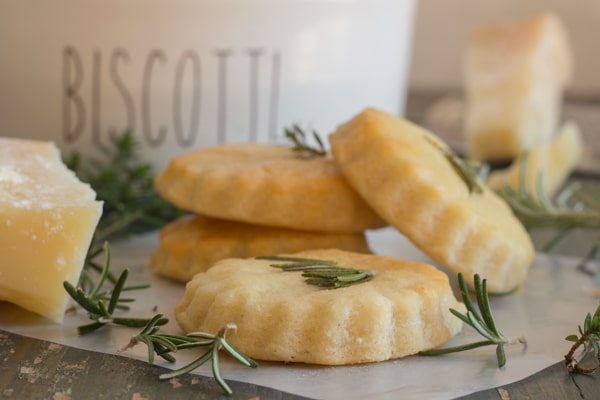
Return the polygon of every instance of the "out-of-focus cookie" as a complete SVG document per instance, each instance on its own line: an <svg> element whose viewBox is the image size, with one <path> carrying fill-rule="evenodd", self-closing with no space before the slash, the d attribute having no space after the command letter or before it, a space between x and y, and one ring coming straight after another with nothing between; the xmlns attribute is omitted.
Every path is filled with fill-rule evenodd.
<svg viewBox="0 0 600 400"><path fill-rule="evenodd" d="M471 283L475 273L487 279L489 291L495 293L509 292L520 286L525 279L535 251L529 235L504 201L477 179L477 190L470 189L459 168L452 161L450 150L432 133L408 121L374 109L367 109L340 127L329 138L334 156L345 176L352 185L382 217L433 259L451 271L462 272Z"/></svg>
<svg viewBox="0 0 600 400"><path fill-rule="evenodd" d="M199 272L204 272L216 262L226 258L244 258L302 251L311 249L334 248L363 253L370 253L364 233L334 233L301 231L289 229L266 227L217 219L196 215L186 215L165 226L160 233L159 245L151 257L151 266L156 274L185 283Z"/></svg>
<svg viewBox="0 0 600 400"><path fill-rule="evenodd" d="M582 136L577 124L573 121L567 121L561 128L557 136L550 142L533 148L517 158L510 166L505 169L492 171L487 181L488 186L495 190L499 190L506 186L519 190L523 184L533 197L552 198L566 181L581 159L584 149ZM544 191L539 193L540 189Z"/></svg>
<svg viewBox="0 0 600 400"><path fill-rule="evenodd" d="M229 259L221 261L204 273L197 274L187 285L184 297L175 310L176 319L185 332L201 331L216 332L230 322L237 324L237 332L227 339L248 356L262 360L337 365L380 361L402 357L442 345L461 329L462 323L449 312L450 307L464 312L464 305L456 300L450 287L448 277L431 265L407 262L387 257L332 250L316 250L296 253L296 257L336 261L343 267L365 269L375 272L375 277L370 281L338 289L326 289L306 283L300 272L290 272L271 267L273 261L253 259Z"/></svg>
<svg viewBox="0 0 600 400"><path fill-rule="evenodd" d="M207 148L173 158L166 170L156 178L155 185L158 192L167 200L180 208L211 217L262 225L310 231L333 232L361 232L366 229L379 228L386 224L348 184L331 157L299 158L290 146L244 143Z"/></svg>

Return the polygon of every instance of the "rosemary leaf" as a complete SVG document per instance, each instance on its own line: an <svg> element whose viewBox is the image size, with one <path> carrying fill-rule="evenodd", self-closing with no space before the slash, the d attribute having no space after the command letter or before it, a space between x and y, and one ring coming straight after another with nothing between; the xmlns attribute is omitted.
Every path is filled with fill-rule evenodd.
<svg viewBox="0 0 600 400"><path fill-rule="evenodd" d="M111 322L115 324L134 328L141 327L145 326L148 323L149 319L145 318L124 318L114 317L110 319L110 323Z"/></svg>
<svg viewBox="0 0 600 400"><path fill-rule="evenodd" d="M106 324L98 322L95 322L90 324L80 326L76 329L78 329L78 334L81 335L85 335L91 333L104 326Z"/></svg>
<svg viewBox="0 0 600 400"><path fill-rule="evenodd" d="M569 335L564 339L574 343L565 357L565 363L568 371L574 373L589 374L594 372L600 367L600 353L599 349L600 343L600 305L593 314L587 313L584 321L583 328L578 326L579 335ZM596 366L587 368L580 365L581 360L591 351L596 359Z"/></svg>
<svg viewBox="0 0 600 400"><path fill-rule="evenodd" d="M218 338L214 340L216 341L215 345L210 352L211 352L211 367L213 376L217 382L226 393L230 395L233 393L231 389L224 380L221 374L219 360L219 352L222 347Z"/></svg>
<svg viewBox="0 0 600 400"><path fill-rule="evenodd" d="M323 141L316 131L312 131L312 137L318 146L316 147L311 146L308 142L307 134L297 125L295 124L284 130L284 134L287 139L291 140L294 145L293 149L300 158L307 159L324 156L327 154Z"/></svg>
<svg viewBox="0 0 600 400"><path fill-rule="evenodd" d="M68 281L63 281L63 286L74 301L80 306L88 312L88 317L94 322L90 324L81 326L78 329L79 334L83 335L94 331L105 325L110 323L132 327L140 327L146 325L149 320L142 318L121 318L112 316L116 310L129 309L122 303L127 303L133 300L121 297L122 292L126 290L131 290L148 287L145 285L139 285L132 287L125 286L128 275L128 270L124 269L111 290L107 291L102 290L103 286L111 275L109 271L110 267L110 247L107 241L104 245L105 259L100 275L96 284L91 281L86 287L87 293L82 287L76 288Z"/></svg>
<svg viewBox="0 0 600 400"><path fill-rule="evenodd" d="M543 247L543 251L550 251L577 229L587 230L593 232L600 232L600 184L596 183L591 184L584 190L580 183L576 182L568 185L555 196L554 201L548 198L543 187L541 175L537 177L536 191L532 192L528 189L527 180L528 157L525 153L519 175L519 181L516 188L508 185L496 190L497 194L504 199L511 208L516 216L528 230L543 228L555 229L556 233ZM589 260L595 258L600 252L600 234L583 260L582 267Z"/></svg>
<svg viewBox="0 0 600 400"><path fill-rule="evenodd" d="M269 265L272 267L281 269L288 272L301 271L306 283L310 285L334 289L347 287L356 284L364 283L373 279L376 274L371 271L337 266L336 261L305 258L270 256L256 257L261 260L275 261L279 262ZM278 263L287 260L288 263Z"/></svg>
<svg viewBox="0 0 600 400"><path fill-rule="evenodd" d="M139 333L131 338L129 342L121 351L125 351L139 343L145 343L148 349L148 362L153 364L156 354L170 362L176 362L175 357L171 354L181 350L199 347L208 349L200 357L181 368L159 376L159 380L167 380L191 372L210 360L214 378L225 393L232 394L231 389L222 376L220 365L220 357L219 352L223 350L244 366L255 368L259 365L253 360L228 343L226 336L227 332L237 330L236 325L232 323L228 324L215 335L204 332L195 332L183 336L159 333L160 327L169 321L160 313L151 318Z"/></svg>
<svg viewBox="0 0 600 400"><path fill-rule="evenodd" d="M212 351L208 351L199 358L193 361L185 366L181 368L168 373L161 374L159 377L160 380L166 380L171 379L175 377L189 373L203 365L206 362L211 359L212 355Z"/></svg>
<svg viewBox="0 0 600 400"><path fill-rule="evenodd" d="M465 315L456 310L451 308L450 312L475 330L487 340L475 342L470 344L424 351L420 352L419 355L432 356L446 354L464 351L495 344L498 367L500 368L504 366L506 362L505 345L520 343L526 344L525 338L521 337L515 340L509 340L500 333L497 328L491 312L487 290L486 279L481 280L477 273L474 277L474 285L475 295L480 313L475 307L470 298L467 285L462 274L458 273L458 280L461 296L467 310Z"/></svg>
<svg viewBox="0 0 600 400"><path fill-rule="evenodd" d="M470 194L479 194L483 193L483 189L480 178L480 170L485 167L475 161L467 161L461 158L457 155L448 147L430 138L425 136L425 139L441 152L457 175L463 180Z"/></svg>
<svg viewBox="0 0 600 400"><path fill-rule="evenodd" d="M198 332L184 336L162 335L157 333L156 329L146 327L142 332L146 332L144 340L135 339L136 343L140 341L147 343L152 341L161 343L160 340L164 340L174 345L177 350L190 347L196 340L200 340L201 347L208 347L208 350L203 353L199 358L179 369L160 375L158 379L167 380L188 373L194 370L210 360L213 376L219 385L226 394L232 394L232 391L222 376L220 365L220 356L219 352L223 350L239 362L245 366L253 368L259 367L257 363L227 342L226 336L227 332L237 329L236 325L229 323L215 335L202 332ZM169 351L173 351L171 347Z"/></svg>
<svg viewBox="0 0 600 400"><path fill-rule="evenodd" d="M117 304L118 304L120 295L122 291L128 276L128 271L129 270L125 269L119 278L112 291L108 308L108 313L112 315L114 311Z"/></svg>
<svg viewBox="0 0 600 400"><path fill-rule="evenodd" d="M338 264L338 262L333 260L311 259L297 257L279 256L260 256L255 259L261 260L278 261L294 263L296 265L304 265L327 266L333 266ZM280 264L285 266L290 264Z"/></svg>

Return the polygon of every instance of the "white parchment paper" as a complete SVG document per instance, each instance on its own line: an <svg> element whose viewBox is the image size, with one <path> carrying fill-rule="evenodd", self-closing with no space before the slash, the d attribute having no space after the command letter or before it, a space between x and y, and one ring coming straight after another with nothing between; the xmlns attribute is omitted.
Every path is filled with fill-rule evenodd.
<svg viewBox="0 0 600 400"><path fill-rule="evenodd" d="M527 346L518 345L507 347L507 365L501 369L496 366L495 347L486 347L461 353L436 357L415 356L379 363L342 367L328 367L261 362L258 369L249 369L223 358L223 374L226 379L243 381L317 399L449 399L481 390L501 386L524 378L562 360L571 345L563 339L569 334L575 333L587 313L595 310L600 300L593 278L577 270L579 259L554 255L537 254L524 287L510 295L492 298L492 310L500 330L507 337L525 336L528 342ZM7 303L0 303L0 327L11 332L79 348L146 360L147 354L145 346L141 345L125 352L118 352L138 330L130 328L115 327L105 328L90 335L78 336L76 327L88 322L84 313L67 315L62 325L54 324ZM112 245L112 265L115 270L125 267L130 269L129 283L152 283L150 289L131 293L137 298L128 316L150 317L159 311L172 321L162 330L172 333L181 333L173 317L173 308L183 295L184 285L154 276L148 267L148 259L157 242L157 234L150 234ZM415 261L432 262L392 228L368 232L370 246L375 253ZM448 345L461 344L481 339L470 327L466 326ZM161 364L169 368L178 368L198 357L199 353L189 351L177 353L178 362L172 365L167 363ZM210 367L204 366L195 373L211 376Z"/></svg>

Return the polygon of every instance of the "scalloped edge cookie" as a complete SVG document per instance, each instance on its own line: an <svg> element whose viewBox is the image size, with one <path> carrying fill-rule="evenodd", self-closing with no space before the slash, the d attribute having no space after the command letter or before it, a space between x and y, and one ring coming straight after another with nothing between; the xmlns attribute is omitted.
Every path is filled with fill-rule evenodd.
<svg viewBox="0 0 600 400"><path fill-rule="evenodd" d="M227 340L253 359L331 365L341 365L381 361L403 357L440 346L460 331L463 323L449 312L450 307L464 313L464 305L456 300L450 286L448 276L431 265L404 261L395 258L330 249L299 252L293 256L316 259L335 260L342 266L372 270L376 275L371 281L339 289L326 289L307 284L299 272L290 272L271 267L272 261L253 259L229 259L218 262L206 272L197 274L187 285L184 297L175 310L176 320L185 332L199 331L216 332L231 321L237 325L237 332Z"/></svg>

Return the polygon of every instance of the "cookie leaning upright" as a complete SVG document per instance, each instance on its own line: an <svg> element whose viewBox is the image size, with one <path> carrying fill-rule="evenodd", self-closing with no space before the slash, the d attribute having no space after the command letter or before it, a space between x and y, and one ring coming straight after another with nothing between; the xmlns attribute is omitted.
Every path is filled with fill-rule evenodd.
<svg viewBox="0 0 600 400"><path fill-rule="evenodd" d="M206 148L173 158L166 170L155 179L155 188L166 200L183 209L211 217L260 225L323 232L361 232L367 229L383 227L385 223L348 184L332 158L327 156L308 158L298 157L291 146L245 143Z"/></svg>
<svg viewBox="0 0 600 400"><path fill-rule="evenodd" d="M350 183L381 216L437 262L453 272L464 272L466 279L471 279L476 272L488 280L489 292L502 293L514 290L525 280L534 251L529 235L505 202L486 186L480 183L480 191L470 190L466 182L449 161L449 149L432 133L407 121L374 109L367 109L339 128L329 138L334 156L340 168Z"/></svg>

